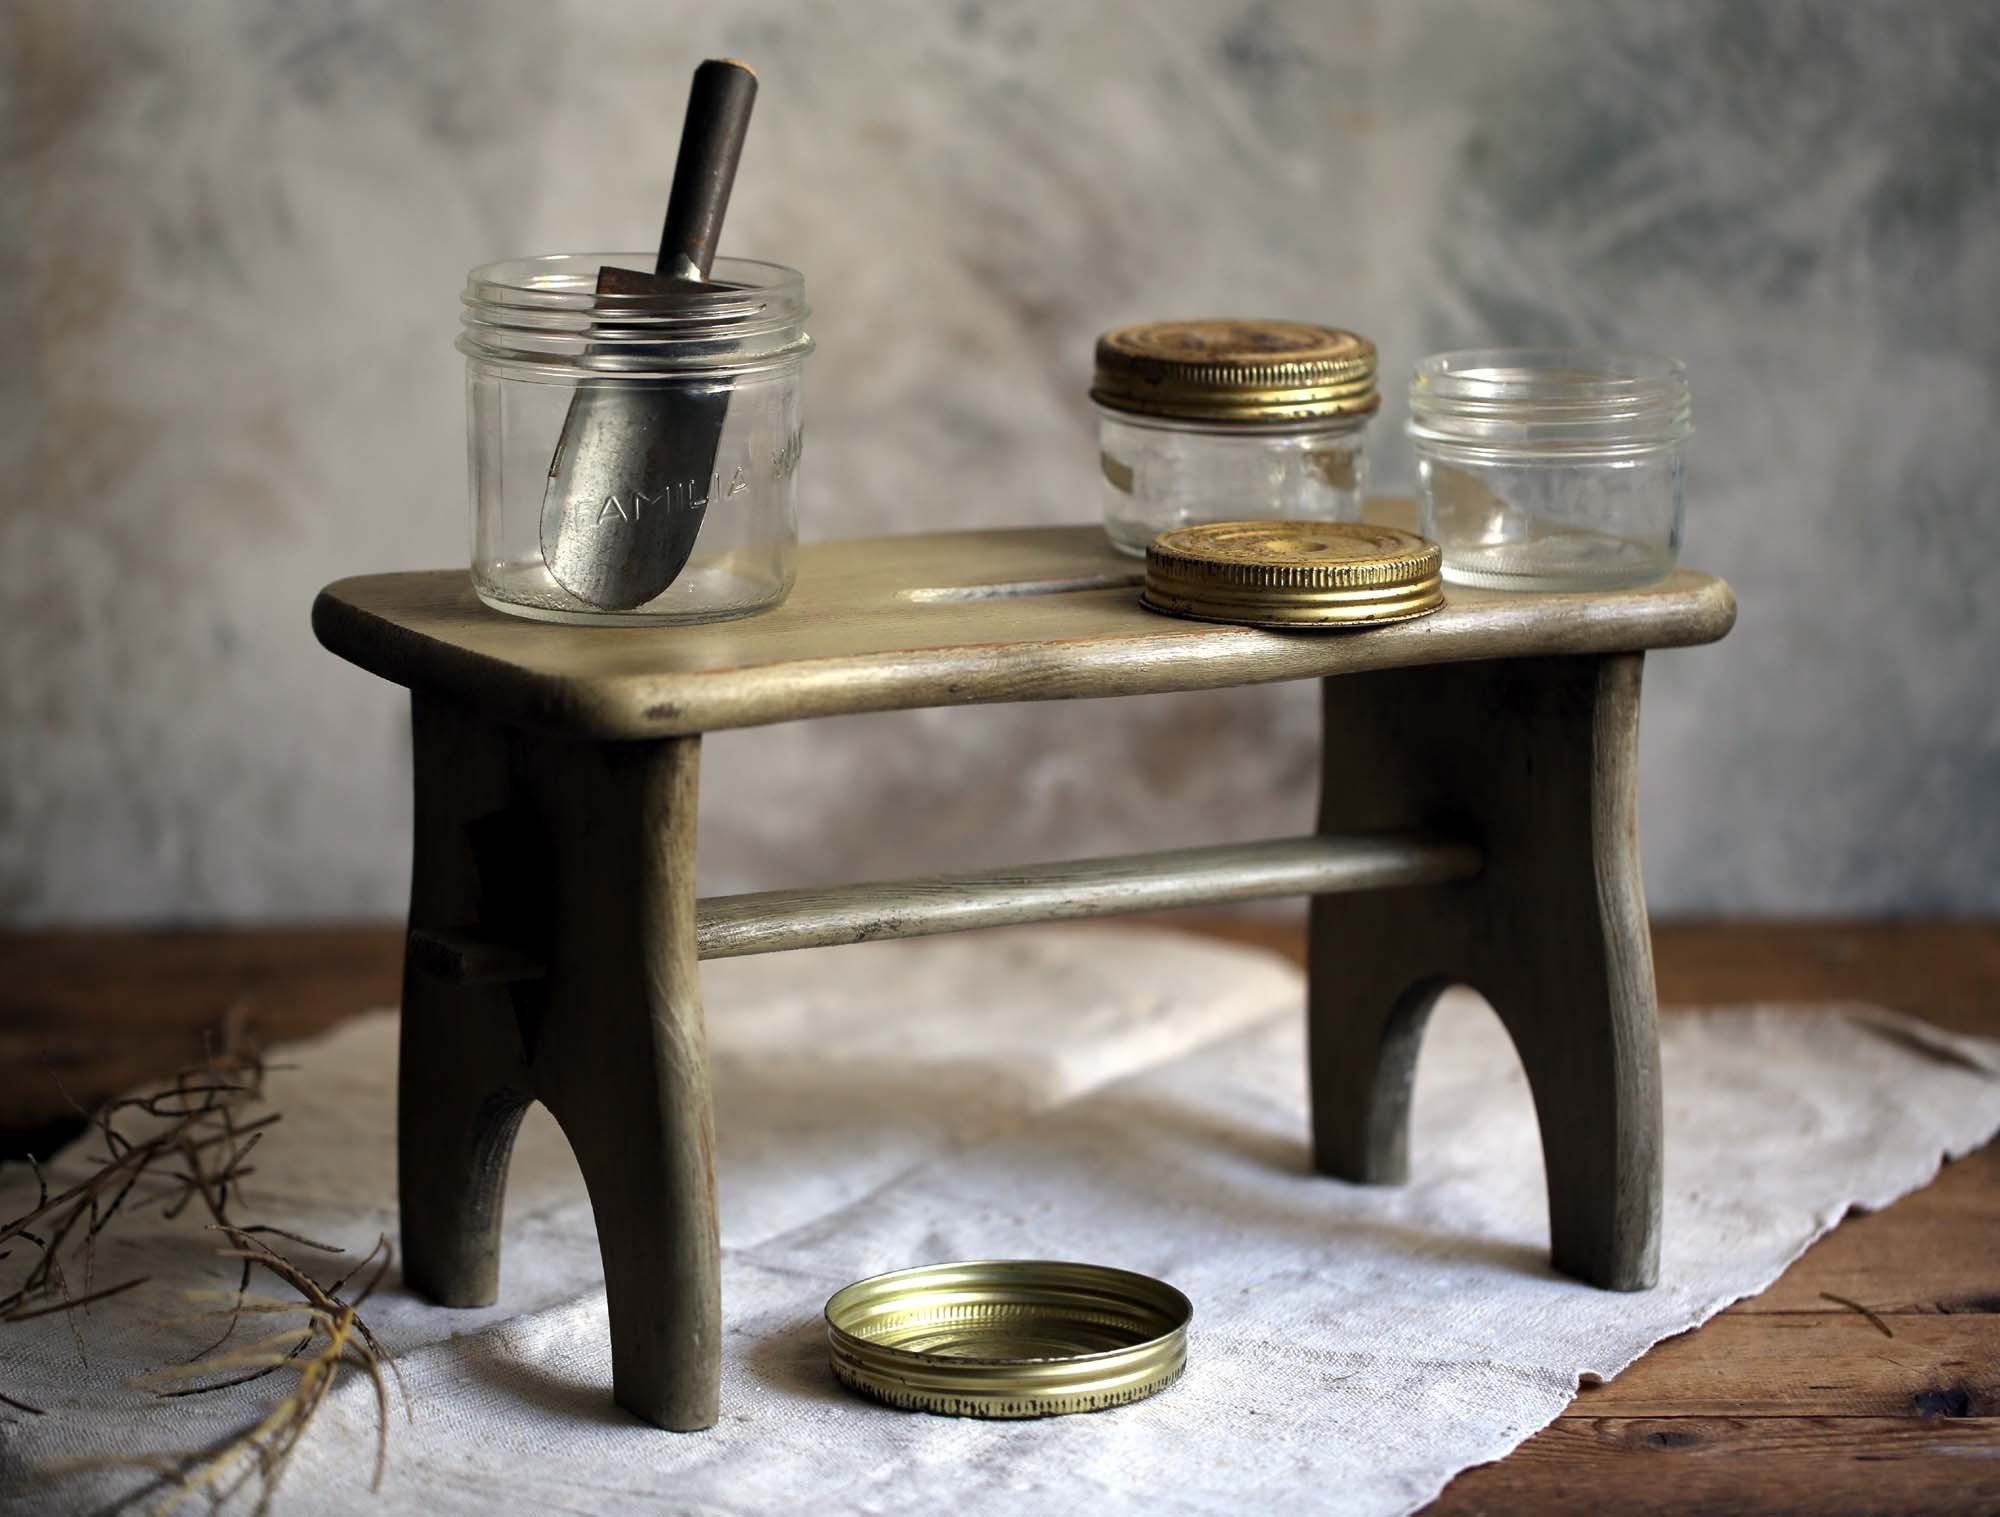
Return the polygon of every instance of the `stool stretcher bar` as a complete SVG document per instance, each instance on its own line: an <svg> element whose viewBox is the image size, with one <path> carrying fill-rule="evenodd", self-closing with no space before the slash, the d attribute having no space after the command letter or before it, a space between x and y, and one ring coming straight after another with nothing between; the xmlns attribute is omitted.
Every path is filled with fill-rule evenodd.
<svg viewBox="0 0 2000 1517"><path fill-rule="evenodd" d="M704 899L696 904L696 942L700 959L712 959L1047 921L1092 918L1208 904L1446 883L1475 876L1483 865L1479 848L1465 841L1424 833L1387 833L1379 835L1303 837L1221 845L828 888L772 891Z"/></svg>
<svg viewBox="0 0 2000 1517"><path fill-rule="evenodd" d="M1449 883L1477 876L1484 862L1478 846L1446 835L1414 832L1303 837L1191 848L837 887L773 891L707 898L697 902L695 935L698 957L705 960L1060 920L1075 920L1203 905ZM470 934L420 929L410 933L411 962L431 977L461 985L495 985L543 978L546 966L531 956Z"/></svg>

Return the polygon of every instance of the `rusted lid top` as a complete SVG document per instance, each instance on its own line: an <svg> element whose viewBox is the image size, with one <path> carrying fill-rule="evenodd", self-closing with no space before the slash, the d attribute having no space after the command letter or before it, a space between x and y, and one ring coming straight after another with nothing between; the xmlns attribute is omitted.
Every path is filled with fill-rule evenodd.
<svg viewBox="0 0 2000 1517"><path fill-rule="evenodd" d="M1254 426L1363 417L1378 408L1375 346L1369 339L1338 328L1289 321L1203 319L1146 323L1114 329L1098 339L1092 399L1105 408L1138 416Z"/></svg>

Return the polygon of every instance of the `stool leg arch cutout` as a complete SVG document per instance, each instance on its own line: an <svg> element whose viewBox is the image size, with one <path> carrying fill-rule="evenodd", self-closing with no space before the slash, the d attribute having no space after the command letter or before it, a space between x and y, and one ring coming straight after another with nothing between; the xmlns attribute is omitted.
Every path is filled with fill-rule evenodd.
<svg viewBox="0 0 2000 1517"><path fill-rule="evenodd" d="M1316 1167L1350 1181L1397 1183L1408 1175L1408 1099L1425 1018L1446 986L1463 982L1485 995L1512 1037L1534 1094L1548 1180L1553 1263L1604 1289L1647 1289L1658 1279L1662 1117L1654 983L1636 836L1636 742L1642 654L1494 661L1326 680L1321 829L1379 826L1451 826L1480 841L1487 863L1478 878L1385 896L1318 897L1312 905L1309 959L1309 1053Z"/></svg>
<svg viewBox="0 0 2000 1517"><path fill-rule="evenodd" d="M485 1306L497 1299L503 1194L510 1148L528 1103L540 1100L564 1130L591 1199L606 1276L617 1403L667 1430L694 1430L714 1425L720 1374L720 1262L714 1191L712 1115L695 943L693 877L699 738L613 744L544 738L485 722L421 694L413 700L417 828L399 1070L399 1200L407 1283L444 1306ZM532 978L468 983L437 975L423 945L462 940L503 942L545 967Z"/></svg>

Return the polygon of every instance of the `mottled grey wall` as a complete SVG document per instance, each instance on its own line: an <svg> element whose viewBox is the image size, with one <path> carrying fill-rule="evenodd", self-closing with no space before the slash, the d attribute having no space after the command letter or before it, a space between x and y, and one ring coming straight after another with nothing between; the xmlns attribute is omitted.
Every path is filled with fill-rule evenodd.
<svg viewBox="0 0 2000 1517"><path fill-rule="evenodd" d="M1735 580L1744 617L1727 645L1652 662L1643 795L1652 899L1665 911L1858 912L2000 908L2000 606L1989 590L2000 542L1995 425L2000 412L2000 8L1986 3L1319 3L927 4L181 3L15 0L1 20L6 119L0 154L0 917L13 922L378 915L398 911L407 867L406 714L397 694L318 651L305 626L313 590L348 572L464 562L461 389L452 340L462 270L498 255L651 241L691 64L714 52L752 59L764 83L725 248L803 267L817 307L804 490L809 535L1080 518L1094 510L1091 422L1082 399L1092 334L1118 320L1228 311L1328 319L1375 335L1393 382L1425 350L1487 343L1569 341L1659 348L1690 362L1697 406L1687 558ZM1309 817L1315 719L1309 688L872 718L712 739L706 792L705 887L723 889L1291 830ZM1395 400L1377 425L1379 480L1408 484Z"/></svg>

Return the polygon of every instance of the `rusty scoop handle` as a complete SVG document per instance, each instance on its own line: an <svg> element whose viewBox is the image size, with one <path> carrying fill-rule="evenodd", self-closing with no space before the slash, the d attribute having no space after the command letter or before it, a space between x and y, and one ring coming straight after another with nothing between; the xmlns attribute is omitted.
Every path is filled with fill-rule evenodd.
<svg viewBox="0 0 2000 1517"><path fill-rule="evenodd" d="M541 519L543 558L552 578L572 596L599 610L631 610L661 595L685 569L705 517L729 403L727 389L712 384L653 386L586 386L573 396L550 468ZM756 92L755 74L732 60L710 60L695 70L655 275L605 268L599 272L599 294L653 296L697 291L707 283Z"/></svg>
<svg viewBox="0 0 2000 1517"><path fill-rule="evenodd" d="M693 281L708 280L757 91L756 73L741 62L725 59L704 61L694 73L656 266L656 274Z"/></svg>

